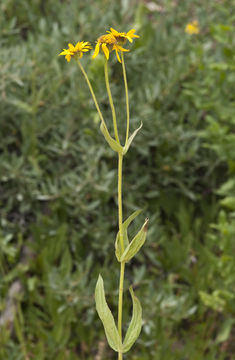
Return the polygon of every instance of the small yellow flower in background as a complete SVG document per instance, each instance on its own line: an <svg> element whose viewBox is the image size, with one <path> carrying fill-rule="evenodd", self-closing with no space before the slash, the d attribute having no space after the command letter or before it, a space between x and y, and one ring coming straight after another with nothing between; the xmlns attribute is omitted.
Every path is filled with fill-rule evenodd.
<svg viewBox="0 0 235 360"><path fill-rule="evenodd" d="M84 52L88 52L92 48L89 42L88 42L80 41L82 42L78 42L75 46L73 44L69 43L68 45L68 49L63 49L63 51L58 55L65 55L66 60L69 62L70 62L71 58L72 57L76 55L80 58L82 57Z"/></svg>
<svg viewBox="0 0 235 360"><path fill-rule="evenodd" d="M117 58L120 63L121 61L118 51L119 52L124 51L122 52L129 51L129 50L124 48L118 44L116 39L111 33L104 35L103 35L98 38L94 53L92 57L93 59L99 54L100 48L100 46L107 60L109 59L109 53L114 50L116 53Z"/></svg>
<svg viewBox="0 0 235 360"><path fill-rule="evenodd" d="M136 30L134 29L132 29L126 33L127 32L119 32L114 29L111 26L110 31L106 31L111 34L116 38L118 45L120 45L125 44L126 40L130 40L128 41L133 42L132 38L139 38L139 36L135 34L134 34Z"/></svg>
<svg viewBox="0 0 235 360"><path fill-rule="evenodd" d="M194 34L199 34L200 30L198 21L196 20L191 23L187 24L185 28L185 32L191 35Z"/></svg>

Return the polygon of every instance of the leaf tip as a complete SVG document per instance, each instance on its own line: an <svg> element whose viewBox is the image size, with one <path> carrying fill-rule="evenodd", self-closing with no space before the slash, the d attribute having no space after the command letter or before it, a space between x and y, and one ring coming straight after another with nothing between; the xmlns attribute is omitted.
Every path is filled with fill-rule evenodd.
<svg viewBox="0 0 235 360"><path fill-rule="evenodd" d="M149 218L147 218L146 217L145 222L143 229L145 233L146 231L147 233L148 227Z"/></svg>

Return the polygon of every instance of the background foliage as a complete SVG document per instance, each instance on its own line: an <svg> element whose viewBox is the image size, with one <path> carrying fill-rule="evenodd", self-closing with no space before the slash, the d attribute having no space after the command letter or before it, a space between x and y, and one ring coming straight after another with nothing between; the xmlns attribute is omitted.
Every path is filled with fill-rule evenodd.
<svg viewBox="0 0 235 360"><path fill-rule="evenodd" d="M111 26L121 31L127 31L134 26L141 37L136 41L126 59L130 95L132 130L143 120L144 125L127 156L124 165L124 211L125 217L138 208L144 208L144 214L150 217L148 240L141 253L129 265L125 289L132 283L144 309L144 323L140 339L128 356L130 360L234 359L235 313L235 133L235 99L234 95L235 67L234 32L235 0L181 1L148 1L126 0L115 2L106 1L2 0L0 6L1 137L0 146L0 202L1 206L0 251L0 359L70 360L77 359L115 359L114 354L107 348L102 327L94 308L94 286L100 271L104 279L109 302L114 311L117 307L118 266L114 254L114 241L117 230L116 156L107 147L98 129L98 119L86 85L75 63L68 64L56 55L69 43L81 40L91 41L94 47L96 38ZM88 56L82 60L93 83L106 119L110 119L107 96L104 87L103 62L102 57L92 62ZM112 87L115 103L119 103L119 127L124 117L123 86L120 66L112 56L111 65ZM200 35L185 34L184 27L195 19L199 21ZM127 294L125 298L125 324L129 322L131 302ZM10 323L5 321L6 309L15 316ZM137 228L143 222L140 218L133 226Z"/></svg>

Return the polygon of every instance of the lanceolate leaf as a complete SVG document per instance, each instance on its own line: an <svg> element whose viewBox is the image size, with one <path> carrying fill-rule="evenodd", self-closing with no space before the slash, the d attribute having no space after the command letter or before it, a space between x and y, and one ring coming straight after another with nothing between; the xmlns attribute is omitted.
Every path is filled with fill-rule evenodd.
<svg viewBox="0 0 235 360"><path fill-rule="evenodd" d="M128 329L125 338L123 346L123 352L128 352L138 337L141 331L142 323L142 310L141 305L137 297L135 296L132 288L129 289L131 294L133 305L133 309L132 318Z"/></svg>
<svg viewBox="0 0 235 360"><path fill-rule="evenodd" d="M122 255L121 254L120 262L128 262L139 250L143 245L145 241L147 233L147 231L148 217L145 221L145 222L141 229L126 248Z"/></svg>
<svg viewBox="0 0 235 360"><path fill-rule="evenodd" d="M103 122L101 122L100 129L104 136L106 140L112 149L117 152L123 152L123 148L117 141L112 138L106 126Z"/></svg>
<svg viewBox="0 0 235 360"><path fill-rule="evenodd" d="M126 145L125 146L123 150L123 155L126 154L133 140L140 129L141 129L143 124L142 123L141 121L141 126L140 124L139 128L137 128L129 138Z"/></svg>
<svg viewBox="0 0 235 360"><path fill-rule="evenodd" d="M137 210L131 215L127 218L123 224L123 228L124 246L124 250L129 244L129 243L127 231L128 227L133 220L140 214L142 210ZM118 260L119 261L120 261L122 253L122 251L120 243L120 235L119 231L116 237L115 248L115 250L116 256Z"/></svg>
<svg viewBox="0 0 235 360"><path fill-rule="evenodd" d="M108 343L109 343L110 347L117 352L122 351L122 343L112 314L107 304L105 297L104 286L102 278L100 274L96 285L95 294L96 308L99 316L103 324Z"/></svg>

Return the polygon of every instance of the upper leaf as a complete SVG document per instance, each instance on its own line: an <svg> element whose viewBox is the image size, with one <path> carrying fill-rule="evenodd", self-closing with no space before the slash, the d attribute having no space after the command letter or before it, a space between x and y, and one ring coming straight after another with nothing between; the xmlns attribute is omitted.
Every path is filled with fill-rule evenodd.
<svg viewBox="0 0 235 360"><path fill-rule="evenodd" d="M116 325L112 314L107 304L105 297L104 286L102 278L100 274L96 285L95 293L96 309L101 320L103 324L108 343L109 343L110 347L117 352L123 351L122 350L122 344Z"/></svg>
<svg viewBox="0 0 235 360"><path fill-rule="evenodd" d="M138 132L142 127L143 123L142 125L142 121L141 124L139 127L139 128L136 129L129 138L125 146L124 145L123 154L124 156L127 152L133 140Z"/></svg>
<svg viewBox="0 0 235 360"><path fill-rule="evenodd" d="M131 242L126 248L122 255L121 254L120 262L128 262L139 250L143 245L145 241L147 233L147 225L149 220L148 217L145 221L145 222L140 230L136 235Z"/></svg>
<svg viewBox="0 0 235 360"><path fill-rule="evenodd" d="M123 148L117 141L112 138L105 124L106 123L101 122L100 129L104 136L106 140L110 146L113 150L119 153L123 153Z"/></svg>
<svg viewBox="0 0 235 360"><path fill-rule="evenodd" d="M133 220L140 214L142 210L138 210L128 217L122 225L123 227L124 248L124 250L126 249L129 244L128 235L127 231L128 227ZM120 231L119 231L116 237L115 248L115 253L118 261L120 261L122 254L123 253L121 248L120 239Z"/></svg>

